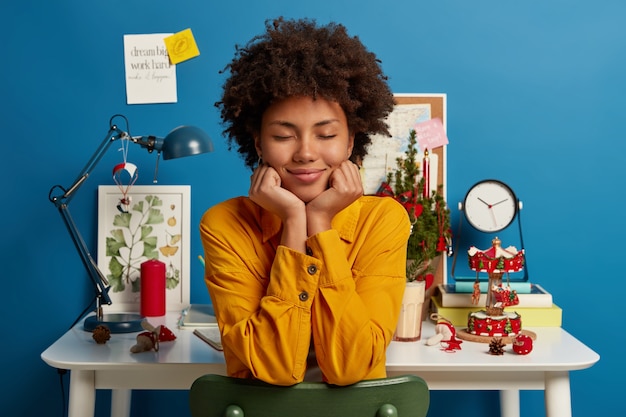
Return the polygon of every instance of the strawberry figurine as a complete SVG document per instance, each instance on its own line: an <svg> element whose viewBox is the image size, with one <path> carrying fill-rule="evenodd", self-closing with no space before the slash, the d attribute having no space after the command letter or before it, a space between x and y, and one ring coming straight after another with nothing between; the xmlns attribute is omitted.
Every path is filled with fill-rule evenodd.
<svg viewBox="0 0 626 417"><path fill-rule="evenodd" d="M531 337L527 335L520 333L513 339L513 343L512 345L514 352L521 355L525 355L531 352L533 347L533 341Z"/></svg>

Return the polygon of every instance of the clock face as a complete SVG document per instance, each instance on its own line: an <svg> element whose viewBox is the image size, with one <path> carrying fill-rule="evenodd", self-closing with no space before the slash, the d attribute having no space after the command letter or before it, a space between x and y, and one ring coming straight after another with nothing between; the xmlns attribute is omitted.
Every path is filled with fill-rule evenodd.
<svg viewBox="0 0 626 417"><path fill-rule="evenodd" d="M466 195L463 206L464 213L468 221L473 227L482 232L497 232L507 227L514 220L518 207L518 201L512 189L502 182L495 180L483 180L472 186Z"/></svg>

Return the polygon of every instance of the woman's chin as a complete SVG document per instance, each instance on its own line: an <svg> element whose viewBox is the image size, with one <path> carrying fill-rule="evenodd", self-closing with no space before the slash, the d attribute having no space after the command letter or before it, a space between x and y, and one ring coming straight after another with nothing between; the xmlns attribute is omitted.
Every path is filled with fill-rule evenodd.
<svg viewBox="0 0 626 417"><path fill-rule="evenodd" d="M317 190L319 191L311 190L302 190L298 192L294 192L295 195L306 204L313 200L323 192L325 190Z"/></svg>

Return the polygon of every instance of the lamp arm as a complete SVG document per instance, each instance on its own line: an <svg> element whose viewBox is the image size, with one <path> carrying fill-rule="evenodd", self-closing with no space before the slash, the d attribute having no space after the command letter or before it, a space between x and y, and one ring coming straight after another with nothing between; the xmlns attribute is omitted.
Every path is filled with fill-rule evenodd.
<svg viewBox="0 0 626 417"><path fill-rule="evenodd" d="M68 188L64 188L57 186L52 188L59 188L63 190L63 196L55 197L53 203L58 200L68 205L75 192L79 189L100 161L108 149L114 141L124 138L129 136L126 132L120 130L116 125L112 125L108 131L106 136L89 160L85 166L78 175L74 183Z"/></svg>
<svg viewBox="0 0 626 417"><path fill-rule="evenodd" d="M62 204L57 207L67 229L78 252L82 262L94 286L96 294L96 314L102 316L101 305L104 304L110 305L112 302L108 294L110 287L108 281L97 265L86 245L71 215L67 204Z"/></svg>
<svg viewBox="0 0 626 417"><path fill-rule="evenodd" d="M75 193L83 184L100 161L113 142L120 139L129 137L127 133L112 124L106 136L70 187L66 188L56 185L52 187L49 193L49 200L55 205L59 212L78 252L82 262L94 286L96 294L96 314L99 318L102 317L102 312L101 305L104 304L110 305L112 302L108 294L110 287L109 283L104 274L100 271L74 221L69 210L69 204ZM61 195L53 195L54 192L60 190Z"/></svg>

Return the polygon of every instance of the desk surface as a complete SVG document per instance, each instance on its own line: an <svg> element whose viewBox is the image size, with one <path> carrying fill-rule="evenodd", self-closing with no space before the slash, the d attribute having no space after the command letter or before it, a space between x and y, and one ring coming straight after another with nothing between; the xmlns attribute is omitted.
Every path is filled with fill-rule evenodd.
<svg viewBox="0 0 626 417"><path fill-rule="evenodd" d="M428 321L423 326L423 340L415 342L392 342L387 351L387 375L416 374L423 378L432 390L501 390L501 415L507 417L519 417L519 389L545 390L546 417L572 417L568 371L588 368L599 360L600 356L560 327L532 328L537 335L532 353L524 356L513 353L509 345L502 356L489 355L487 344L463 341L461 351L445 352L438 346L427 346L424 341L435 333L434 324ZM224 356L194 335L192 330L176 328L178 314L168 314L164 323L178 335L175 341L161 343L159 352L129 353L136 340L136 334L114 334L106 344L97 345L89 332L83 331L81 325L75 326L42 353L41 357L48 364L56 368L71 370L69 417L94 416L96 389L113 389L112 404L112 416L128 416L130 412L130 389L188 389L196 378L208 373L225 374Z"/></svg>
<svg viewBox="0 0 626 417"><path fill-rule="evenodd" d="M42 353L41 357L47 364L56 368L75 370L110 370L114 367L122 367L129 370L143 369L166 364L181 366L203 364L213 364L225 374L225 363L223 353L212 348L193 333L193 329L177 329L179 313L168 313L164 324L175 333L177 340L170 342L161 342L158 352L152 351L137 353L131 353L130 348L136 344L136 337L138 333L131 333L111 334L111 339L104 344L97 344L93 339L91 333L83 330L80 324L69 330L51 346ZM149 320L154 325L160 324Z"/></svg>
<svg viewBox="0 0 626 417"><path fill-rule="evenodd" d="M424 340L434 334L434 325L427 320L424 324L422 340L417 342L392 342L387 352L387 368L390 374L426 371L489 371L567 371L584 369L590 367L599 360L599 355L560 327L532 328L537 335L532 352L526 356L513 353L509 344L505 350L505 354L500 356L488 354L488 344L463 341L461 351L445 352L438 346L426 346ZM124 334L113 334L108 342L102 345L96 344L90 333L77 326L67 332L42 354L42 359L52 367L74 370L108 370L118 366L130 370L152 367L158 364L174 364L179 366L203 364L212 364L214 370L225 373L224 355L201 340L188 329L176 329L177 314L169 314L165 323L177 336L177 341L161 343L159 352L130 353L130 348L136 343L136 333Z"/></svg>

